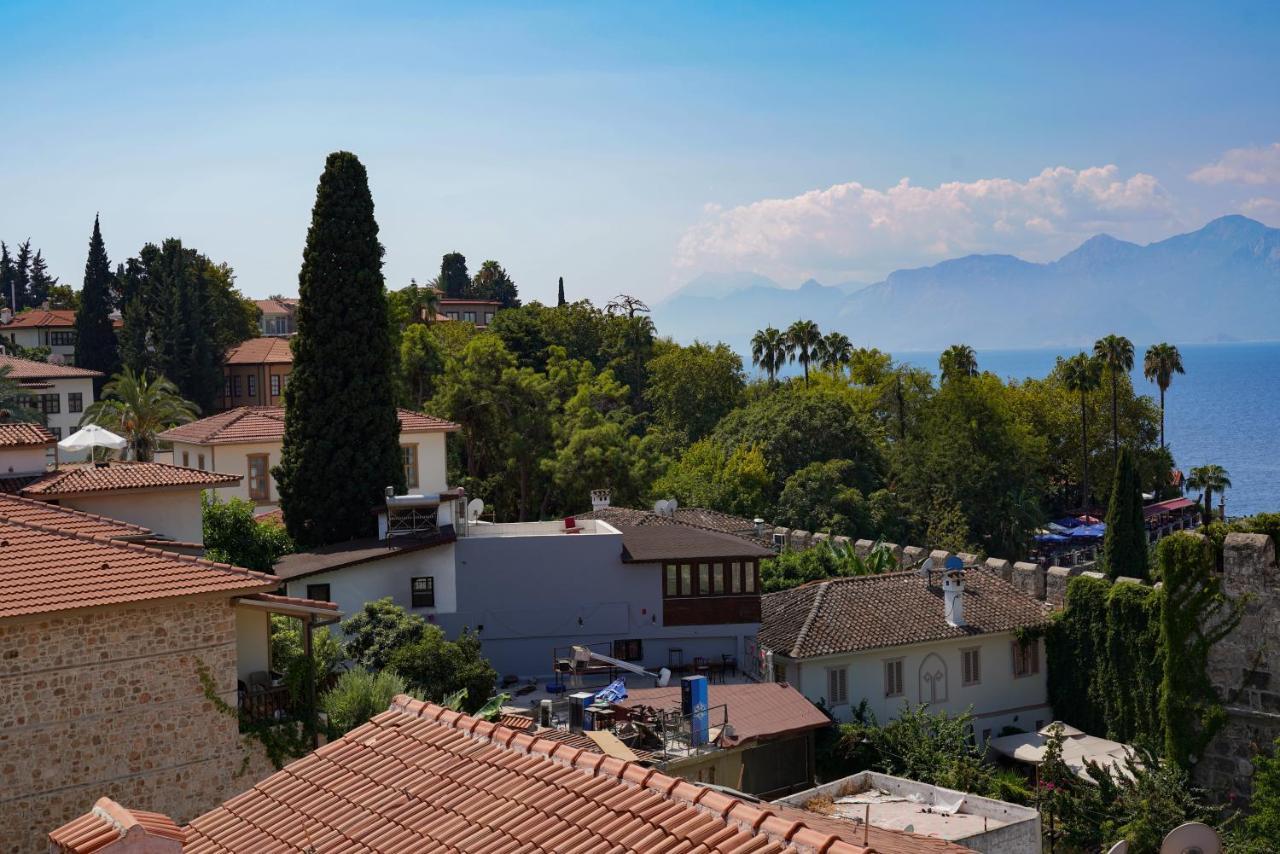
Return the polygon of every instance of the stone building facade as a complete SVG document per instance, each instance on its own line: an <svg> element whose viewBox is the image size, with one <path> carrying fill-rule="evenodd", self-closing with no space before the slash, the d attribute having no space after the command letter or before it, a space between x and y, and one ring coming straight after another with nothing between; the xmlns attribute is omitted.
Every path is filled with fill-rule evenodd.
<svg viewBox="0 0 1280 854"><path fill-rule="evenodd" d="M236 700L236 609L227 596L214 594L0 620L0 796L0 827L6 828L4 852L45 850L45 832L81 814L102 795L186 821L272 771L259 746L242 740L235 717L217 709L207 697L198 673L201 662L208 670L220 698L234 707Z"/></svg>

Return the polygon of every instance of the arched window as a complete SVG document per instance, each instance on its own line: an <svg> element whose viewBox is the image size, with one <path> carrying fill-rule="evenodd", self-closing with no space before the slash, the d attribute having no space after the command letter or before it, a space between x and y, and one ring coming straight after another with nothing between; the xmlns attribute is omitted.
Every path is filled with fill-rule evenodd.
<svg viewBox="0 0 1280 854"><path fill-rule="evenodd" d="M922 662L919 672L919 680L920 702L925 703L935 704L947 702L948 697L948 687L947 666L943 659L936 653L930 653Z"/></svg>

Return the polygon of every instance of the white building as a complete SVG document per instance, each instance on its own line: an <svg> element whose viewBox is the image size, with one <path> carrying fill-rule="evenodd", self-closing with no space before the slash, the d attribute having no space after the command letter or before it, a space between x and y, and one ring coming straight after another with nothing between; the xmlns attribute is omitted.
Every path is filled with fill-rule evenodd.
<svg viewBox="0 0 1280 854"><path fill-rule="evenodd" d="M75 310L37 308L25 311L15 316L7 309L0 310L0 336L24 348L48 347L50 351L49 362L56 364L74 365L76 349ZM123 326L120 317L112 317L113 326L117 331Z"/></svg>
<svg viewBox="0 0 1280 854"><path fill-rule="evenodd" d="M973 709L975 734L985 742L1008 727L1031 732L1053 719L1047 700L1046 672L1040 640L1018 641L1018 630L1043 626L1049 607L1019 591L990 572L976 568L965 573L956 590L944 591L942 573L901 572L824 580L764 596L756 662L763 662L764 677L795 684L809 700L825 706L839 720L849 720L863 702L882 724L898 715L904 704L927 703L930 710L958 714Z"/></svg>
<svg viewBox="0 0 1280 854"><path fill-rule="evenodd" d="M58 439L64 438L77 430L84 410L94 402L93 380L103 375L98 372L76 367L29 360L0 354L0 368L8 367L8 377L19 384L28 398L31 407L45 414L50 432Z"/></svg>

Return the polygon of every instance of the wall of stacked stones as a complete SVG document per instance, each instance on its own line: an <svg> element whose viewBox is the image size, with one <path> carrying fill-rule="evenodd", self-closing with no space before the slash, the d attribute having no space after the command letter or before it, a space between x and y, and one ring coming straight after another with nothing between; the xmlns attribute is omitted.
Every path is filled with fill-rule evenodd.
<svg viewBox="0 0 1280 854"><path fill-rule="evenodd" d="M207 666L222 700L234 706L236 698L236 646L234 609L225 599L184 599L150 605L101 608L0 624L0 806L0 826L6 829L0 851L44 851L47 831L87 811L104 794L132 808L157 811L184 822L245 788L269 769L260 751L246 748L235 718L217 709L206 696L198 675L198 661Z"/></svg>

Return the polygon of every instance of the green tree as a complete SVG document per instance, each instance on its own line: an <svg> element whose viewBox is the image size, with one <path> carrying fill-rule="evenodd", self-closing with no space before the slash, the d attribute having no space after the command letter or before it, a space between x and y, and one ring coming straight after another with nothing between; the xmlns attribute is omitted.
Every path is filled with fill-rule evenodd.
<svg viewBox="0 0 1280 854"><path fill-rule="evenodd" d="M1251 841L1261 844L1269 844L1280 838L1280 739L1273 743L1270 754L1260 754L1253 757L1251 763L1253 767L1252 794L1249 813L1244 820L1244 830Z"/></svg>
<svg viewBox="0 0 1280 854"><path fill-rule="evenodd" d="M1111 579L1123 576L1144 580L1148 578L1148 536L1143 513L1142 492L1129 449L1123 448L1119 457L1106 518L1106 530L1103 543L1103 563Z"/></svg>
<svg viewBox="0 0 1280 854"><path fill-rule="evenodd" d="M401 383L411 407L417 409L433 395L444 368L444 355L439 341L427 325L415 324L408 327L401 337L399 352L399 363Z"/></svg>
<svg viewBox="0 0 1280 854"><path fill-rule="evenodd" d="M310 720L308 711L316 698L337 672L345 657L342 644L331 635L327 627L312 629L311 658L307 657L303 623L299 619L282 615L271 615L270 634L270 660L272 669L282 673L291 698L295 704L295 715L304 720Z"/></svg>
<svg viewBox="0 0 1280 854"><path fill-rule="evenodd" d="M502 266L495 260L486 260L475 275L471 283L468 294L471 298L499 301L504 309L519 306L520 303L516 286Z"/></svg>
<svg viewBox="0 0 1280 854"><path fill-rule="evenodd" d="M10 294L12 301L12 308L15 314L37 305L32 301L30 292L32 251L30 237L17 246L17 251L12 264L12 271L10 281Z"/></svg>
<svg viewBox="0 0 1280 854"><path fill-rule="evenodd" d="M839 332L830 332L821 338L816 351L817 360L822 368L831 372L833 376L838 376L842 368L851 360L853 351L852 344L847 336Z"/></svg>
<svg viewBox="0 0 1280 854"><path fill-rule="evenodd" d="M1080 507L1087 511L1089 504L1088 470L1089 450L1087 404L1087 395L1099 387L1101 380L1101 367L1098 361L1082 352L1062 362L1060 369L1064 386L1073 393L1079 394L1081 421L1081 456L1082 466Z"/></svg>
<svg viewBox="0 0 1280 854"><path fill-rule="evenodd" d="M723 417L738 405L745 384L741 358L723 343L710 346L696 341L692 346L670 345L649 361L647 366L648 382L644 392L644 397L659 424L681 433L691 442L706 436Z"/></svg>
<svg viewBox="0 0 1280 854"><path fill-rule="evenodd" d="M957 344L949 347L940 355L939 362L942 382L947 383L957 379L977 376L979 372L976 355L972 347L962 344Z"/></svg>
<svg viewBox="0 0 1280 854"><path fill-rule="evenodd" d="M238 497L221 502L213 491L206 491L202 496L202 523L205 558L263 572L271 572L274 564L279 558L294 551L286 530L276 523L255 519L254 504Z"/></svg>
<svg viewBox="0 0 1280 854"><path fill-rule="evenodd" d="M421 694L425 698L439 702L450 695L465 689L466 693L462 701L463 712L474 713L485 705L488 698L493 694L498 674L483 655L480 640L476 634L465 630L456 640L447 640L439 626L428 625L416 640L397 649L392 655L390 665L393 670L405 678L411 689Z"/></svg>
<svg viewBox="0 0 1280 854"><path fill-rule="evenodd" d="M790 325L786 332L786 341L789 359L800 362L803 367L806 387L809 381L809 367L814 360L822 338L820 330L814 322L807 320L797 320Z"/></svg>
<svg viewBox="0 0 1280 854"><path fill-rule="evenodd" d="M21 387L18 382L11 377L12 367L8 365L0 366L0 423L46 423L46 417L43 412L32 407L30 393Z"/></svg>
<svg viewBox="0 0 1280 854"><path fill-rule="evenodd" d="M394 603L390 596L366 603L360 611L346 618L340 626L347 639L346 650L348 657L362 667L375 671L387 668L397 650L412 645L423 636L429 624L420 616L409 613L402 607Z"/></svg>
<svg viewBox="0 0 1280 854"><path fill-rule="evenodd" d="M408 692L405 680L393 671L370 672L361 667L356 667L341 674L332 688L323 695L320 701L320 708L327 714L332 731L340 736L367 722L371 718L388 710L396 696Z"/></svg>
<svg viewBox="0 0 1280 854"><path fill-rule="evenodd" d="M844 535L856 538L873 534L869 509L863 494L856 485L859 478L858 466L847 460L836 459L812 463L792 474L784 485L776 505L775 522L783 526Z"/></svg>
<svg viewBox="0 0 1280 854"><path fill-rule="evenodd" d="M41 251L37 250L31 260L28 288L28 295L29 305L33 307L41 305L48 301L52 290L58 285L57 277L52 276L48 273L47 264L42 255Z"/></svg>
<svg viewBox="0 0 1280 854"><path fill-rule="evenodd" d="M1158 386L1160 393L1160 446L1165 448L1165 395L1172 382L1173 375L1185 373L1180 354L1176 346L1166 343L1150 345L1145 354L1143 366L1144 377Z"/></svg>
<svg viewBox="0 0 1280 854"><path fill-rule="evenodd" d="M516 368L516 362L499 337L494 335L482 335L471 338L458 358L448 359L435 396L430 406L432 411L461 425L462 457L466 475L476 478L499 470L505 464L506 442L510 434L502 401L504 371Z"/></svg>
<svg viewBox="0 0 1280 854"><path fill-rule="evenodd" d="M191 402L183 398L175 384L162 376L154 377L148 372L135 373L126 367L103 387L103 398L87 407L80 421L81 426L92 423L99 425L128 439L133 460L148 461L153 459L159 433L172 427L195 420L199 409Z"/></svg>
<svg viewBox="0 0 1280 854"><path fill-rule="evenodd" d="M558 282L558 287L557 306L564 306L566 302L563 277L559 277Z"/></svg>
<svg viewBox="0 0 1280 854"><path fill-rule="evenodd" d="M652 491L656 497L677 499L686 506L707 508L751 518L767 510L772 481L759 447L740 445L728 450L711 439L703 439L689 446L677 461L671 464L655 484Z"/></svg>
<svg viewBox="0 0 1280 854"><path fill-rule="evenodd" d="M1215 464L1209 464L1191 468L1186 485L1191 489L1199 489L1203 491L1203 519L1205 524L1211 523L1213 517L1212 497L1214 493L1220 494L1232 486L1228 473L1222 466Z"/></svg>
<svg viewBox="0 0 1280 854"><path fill-rule="evenodd" d="M452 252L445 254L442 258L440 273L435 283L436 287L446 298L457 299L466 297L472 281L468 273L466 258L462 253Z"/></svg>
<svg viewBox="0 0 1280 854"><path fill-rule="evenodd" d="M301 546L314 546L373 535L376 518L368 510L382 502L387 485L402 492L405 486L394 392L395 365L382 272L382 250L365 168L352 153L339 152L329 155L318 188L300 274L297 332L292 341L293 371L285 390L286 414L281 463L274 471L290 536Z"/></svg>
<svg viewBox="0 0 1280 854"><path fill-rule="evenodd" d="M68 284L55 283L49 287L48 304L50 309L59 310L67 310L78 312L81 305L81 293Z"/></svg>
<svg viewBox="0 0 1280 854"><path fill-rule="evenodd" d="M628 405L629 395L627 388L615 379L611 371L605 370L583 383L566 403L560 416L553 421L554 453L542 463L544 470L551 480L564 507L580 507L585 503L592 489L610 488L616 501L624 506L638 501L646 485L637 476L639 470L640 439L633 434L634 417Z"/></svg>
<svg viewBox="0 0 1280 854"><path fill-rule="evenodd" d="M1112 406L1113 467L1118 461L1119 447L1118 382L1121 374L1127 375L1134 365L1134 349L1131 341L1123 336L1111 334L1095 342L1094 355L1106 369L1110 381Z"/></svg>
<svg viewBox="0 0 1280 854"><path fill-rule="evenodd" d="M0 303L9 306L10 310L14 310L14 298L17 282L17 272L15 262L9 251L7 244L0 240Z"/></svg>
<svg viewBox="0 0 1280 854"><path fill-rule="evenodd" d="M786 363L788 351L785 334L771 326L756 332L751 341L753 365L764 370L771 383L776 382L777 374Z"/></svg>

